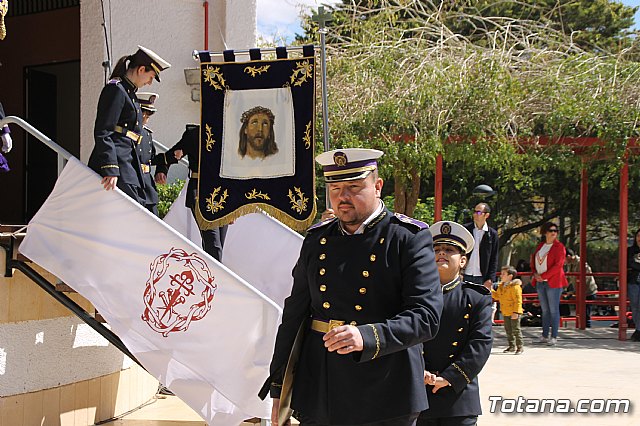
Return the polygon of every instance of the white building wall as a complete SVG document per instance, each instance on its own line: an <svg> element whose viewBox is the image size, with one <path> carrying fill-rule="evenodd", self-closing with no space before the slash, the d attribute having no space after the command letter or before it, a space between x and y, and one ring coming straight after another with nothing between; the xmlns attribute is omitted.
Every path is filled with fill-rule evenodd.
<svg viewBox="0 0 640 426"><path fill-rule="evenodd" d="M0 397L26 393L57 387L117 372L132 365L132 361L82 321L75 317L63 317L54 319L26 321L15 323L0 323Z"/></svg>
<svg viewBox="0 0 640 426"><path fill-rule="evenodd" d="M161 74L162 83L155 82L141 90L155 92L160 95L156 103L158 111L150 120L149 125L154 131L154 138L167 146L172 146L181 136L187 123L199 122L200 104L191 100L191 88L186 85L183 70L197 66L191 54L194 49L200 50L204 49L204 9L202 0L162 0L146 1L112 0L105 3L105 16L107 23L107 37L111 39L112 53L112 68L120 57L134 53L138 44L150 48L173 65ZM93 148L93 128L98 97L104 84L104 70L101 64L107 59L102 21L101 1L81 1L81 160L86 163ZM209 0L209 50L242 49L254 47L257 33L256 10L256 0Z"/></svg>

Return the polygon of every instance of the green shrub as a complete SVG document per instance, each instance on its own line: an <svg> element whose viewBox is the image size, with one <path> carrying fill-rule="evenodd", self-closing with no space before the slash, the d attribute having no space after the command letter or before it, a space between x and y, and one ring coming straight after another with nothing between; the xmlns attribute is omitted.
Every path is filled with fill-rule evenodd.
<svg viewBox="0 0 640 426"><path fill-rule="evenodd" d="M186 181L177 179L174 183L163 185L158 185L157 188L159 200L158 205L159 216L162 220L167 213L169 209L173 203L177 198Z"/></svg>

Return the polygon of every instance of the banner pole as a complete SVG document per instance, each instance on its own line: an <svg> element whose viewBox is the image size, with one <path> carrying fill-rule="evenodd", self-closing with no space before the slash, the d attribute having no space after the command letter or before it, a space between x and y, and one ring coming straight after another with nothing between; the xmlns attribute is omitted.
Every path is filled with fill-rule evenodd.
<svg viewBox="0 0 640 426"><path fill-rule="evenodd" d="M319 6L317 12L313 15L312 20L318 23L319 28L321 51L321 71L322 101L323 131L323 144L325 152L330 150L329 139L328 106L327 100L326 57L326 44L325 35L327 31L325 27L325 23L331 20L331 14L324 11L324 6ZM330 203L328 190L326 190L326 209L330 208Z"/></svg>

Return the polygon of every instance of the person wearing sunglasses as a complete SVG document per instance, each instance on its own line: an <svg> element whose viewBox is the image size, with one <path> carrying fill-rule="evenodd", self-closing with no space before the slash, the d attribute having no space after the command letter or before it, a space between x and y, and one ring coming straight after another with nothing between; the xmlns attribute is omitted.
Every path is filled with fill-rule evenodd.
<svg viewBox="0 0 640 426"><path fill-rule="evenodd" d="M473 218L473 222L465 224L464 227L473 235L475 243L474 249L469 255L469 260L464 272L463 277L465 281L483 285L489 289L496 280L496 276L498 267L498 255L499 243L497 231L487 225L487 220L490 216L491 208L485 203L480 203L474 207Z"/></svg>
<svg viewBox="0 0 640 426"><path fill-rule="evenodd" d="M560 298L564 288L569 285L564 270L564 266L566 255L566 247L557 239L559 229L558 225L552 222L546 222L541 229L543 240L536 248L531 258L531 264L535 268L532 283L536 288L542 311L542 335L537 342L552 346L556 344L557 340L560 318Z"/></svg>

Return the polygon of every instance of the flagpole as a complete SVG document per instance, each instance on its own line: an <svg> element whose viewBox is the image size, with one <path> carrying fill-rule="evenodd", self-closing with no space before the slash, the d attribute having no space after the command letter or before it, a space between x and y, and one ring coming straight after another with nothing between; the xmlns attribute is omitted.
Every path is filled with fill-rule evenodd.
<svg viewBox="0 0 640 426"><path fill-rule="evenodd" d="M323 128L323 144L325 152L330 150L329 141L328 105L327 98L327 84L326 61L326 44L325 35L328 31L325 27L325 23L331 20L331 14L325 12L323 6L319 6L317 12L312 16L312 20L318 23L319 28L321 51L321 66L322 106ZM326 194L326 209L330 208L329 193L327 189Z"/></svg>

